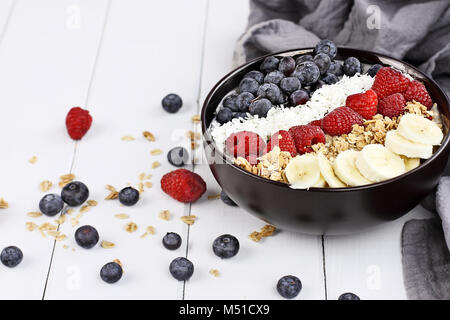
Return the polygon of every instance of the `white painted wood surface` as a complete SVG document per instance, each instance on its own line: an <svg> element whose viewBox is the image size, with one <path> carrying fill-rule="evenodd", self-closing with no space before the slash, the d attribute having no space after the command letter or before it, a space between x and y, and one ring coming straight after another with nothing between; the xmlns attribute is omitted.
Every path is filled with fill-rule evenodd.
<svg viewBox="0 0 450 320"><path fill-rule="evenodd" d="M400 231L406 219L428 216L423 209L417 208L407 217L359 235L321 238L281 232L257 244L247 236L265 224L237 208L228 207L219 200L207 200L207 196L219 193L219 188L206 165L195 165L194 170L204 177L208 185L207 195L191 206L175 202L160 190L159 181L163 174L173 169L166 161L166 153L173 145L188 144L185 133L193 128L191 116L198 113L204 98L217 80L230 71L235 42L245 28L249 2L241 0L152 1L140 0L6 0L0 2L0 103L3 122L0 128L0 140L2 147L0 194L11 204L9 209L0 211L0 248L13 244L23 249L25 257L21 266L10 270L0 265L1 298L56 299L279 299L275 286L281 275L292 274L299 276L305 286L297 299L336 299L342 292L351 291L366 299L405 299L401 268ZM26 216L27 211L36 211L42 194L37 185L46 178L57 184L59 176L70 171L89 186L92 198L100 203L80 218L80 225L91 224L98 228L101 239L115 242L116 248L84 250L76 245L73 236L75 229L68 221L60 226L60 231L69 237L66 241L56 242L25 230L25 221L40 223L55 220L43 217L34 220ZM119 188L138 184L141 171L152 174L153 188L147 189L138 205L131 208L121 207L117 201L105 201L107 183ZM76 104L90 109L94 119L93 127L83 140L76 145L65 133L64 119L68 109ZM211 251L212 240L223 233L232 233L241 241L241 251L237 257L226 261L218 259ZM168 272L168 265L173 258L186 255L195 265L195 274L186 284L175 281ZM106 285L99 277L100 268L105 263L118 258L123 262L125 273L123 279L115 285ZM176 115L169 115L160 108L161 97L174 91L184 98L184 108ZM160 238L168 231L178 232L183 238L183 247L173 252L163 249ZM197 221L189 228L179 220L181 215L197 215ZM144 129L153 132L158 140L150 143L141 136ZM138 230L130 235L123 228L130 220L138 225ZM163 221L157 216L164 209L172 212L171 221ZM147 226L155 226L156 234L140 239ZM121 221L113 217L116 213L128 213L131 219ZM163 155L150 156L151 149L163 149ZM218 269L221 275L216 278L209 274L209 269ZM127 134L137 139L129 142L120 140ZM38 162L33 165L27 162L34 154ZM161 166L155 169L151 167L152 161L159 161ZM195 156L202 156L199 148ZM51 191L59 192L57 185Z"/></svg>

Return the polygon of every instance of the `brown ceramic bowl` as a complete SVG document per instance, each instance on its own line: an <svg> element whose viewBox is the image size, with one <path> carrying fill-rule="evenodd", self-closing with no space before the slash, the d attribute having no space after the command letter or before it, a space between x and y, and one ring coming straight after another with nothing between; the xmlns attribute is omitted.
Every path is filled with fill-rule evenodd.
<svg viewBox="0 0 450 320"><path fill-rule="evenodd" d="M315 188L308 190L294 190L285 184L268 180L248 172L232 164L230 159L217 150L207 130L214 117L214 112L223 98L238 85L243 75L249 71L259 69L259 65L265 57L258 58L238 68L227 75L213 88L205 100L201 115L205 147L213 175L226 193L243 209L267 222L280 228L303 233L318 235L327 234L331 235L353 233L381 223L394 220L406 214L417 205L433 190L444 171L450 154L450 139L448 133L450 118L450 107L448 98L435 82L411 65L387 56L370 52L352 49L339 48L337 59L342 60L352 56L357 57L362 63L373 64L379 63L385 66L391 66L408 73L425 84L434 102L438 104L445 127L445 137L442 144L431 157L419 167L396 178L379 183L357 187L333 189ZM279 52L275 56L297 56L313 53L313 48Z"/></svg>

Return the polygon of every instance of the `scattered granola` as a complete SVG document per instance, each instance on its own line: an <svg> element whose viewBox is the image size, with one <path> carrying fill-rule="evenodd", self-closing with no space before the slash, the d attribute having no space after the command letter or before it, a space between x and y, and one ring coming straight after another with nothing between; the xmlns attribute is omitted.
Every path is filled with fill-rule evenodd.
<svg viewBox="0 0 450 320"><path fill-rule="evenodd" d="M200 139L201 138L201 134L197 132L189 131L188 131L186 135L191 141Z"/></svg>
<svg viewBox="0 0 450 320"><path fill-rule="evenodd" d="M149 153L153 156L159 155L163 153L164 152L160 149L155 149L153 150Z"/></svg>
<svg viewBox="0 0 450 320"><path fill-rule="evenodd" d="M8 202L3 199L5 198L0 198L0 209L5 209L9 208L9 206Z"/></svg>
<svg viewBox="0 0 450 320"><path fill-rule="evenodd" d="M148 233L152 235L156 234L156 229L152 226L148 226L146 229Z"/></svg>
<svg viewBox="0 0 450 320"><path fill-rule="evenodd" d="M90 206L88 205L83 205L80 209L79 213L80 212L82 214L88 212L90 210Z"/></svg>
<svg viewBox="0 0 450 320"><path fill-rule="evenodd" d="M74 209L72 208L70 208L66 210L66 214L69 215L71 215L74 211Z"/></svg>
<svg viewBox="0 0 450 320"><path fill-rule="evenodd" d="M26 222L25 225L26 225L26 229L29 231L33 231L39 226L36 223L32 222Z"/></svg>
<svg viewBox="0 0 450 320"><path fill-rule="evenodd" d="M101 243L101 247L106 249L110 249L116 246L115 245L113 242L108 242L110 241L103 240Z"/></svg>
<svg viewBox="0 0 450 320"><path fill-rule="evenodd" d="M265 225L261 230L260 232L254 231L256 232L252 232L249 236L253 241L258 242L263 238L271 236L276 230L276 228L274 226L270 225Z"/></svg>
<svg viewBox="0 0 450 320"><path fill-rule="evenodd" d="M112 261L120 265L123 271L123 266L120 260L119 259L115 259Z"/></svg>
<svg viewBox="0 0 450 320"><path fill-rule="evenodd" d="M138 182L138 188L137 188L139 192L139 193L143 193L145 191L144 187L144 183L140 182L139 184Z"/></svg>
<svg viewBox="0 0 450 320"><path fill-rule="evenodd" d="M39 186L41 191L43 192L47 192L48 191L52 188L53 184L52 182L48 180L45 180L41 182Z"/></svg>
<svg viewBox="0 0 450 320"><path fill-rule="evenodd" d="M166 221L170 220L171 214L170 216L170 211L168 210L164 210L159 213L159 217L163 220L167 220Z"/></svg>
<svg viewBox="0 0 450 320"><path fill-rule="evenodd" d="M146 179L146 173L142 172L144 173L141 173L138 177L139 180L142 181Z"/></svg>
<svg viewBox="0 0 450 320"><path fill-rule="evenodd" d="M31 164L35 164L37 161L37 157L35 156L33 156L27 161Z"/></svg>
<svg viewBox="0 0 450 320"><path fill-rule="evenodd" d="M92 207L94 207L98 205L98 202L95 200L89 200L87 201L87 205L88 205Z"/></svg>
<svg viewBox="0 0 450 320"><path fill-rule="evenodd" d="M148 188L152 188L153 184L150 182L148 181L144 183L145 187Z"/></svg>
<svg viewBox="0 0 450 320"><path fill-rule="evenodd" d="M137 224L133 223L135 222L130 222L125 225L125 230L130 233L131 233L135 232L138 228Z"/></svg>
<svg viewBox="0 0 450 320"><path fill-rule="evenodd" d="M153 169L157 168L161 165L160 162L156 161L152 163L152 167Z"/></svg>
<svg viewBox="0 0 450 320"><path fill-rule="evenodd" d="M137 140L132 136L124 136L120 139L123 141L132 141Z"/></svg>
<svg viewBox="0 0 450 320"><path fill-rule="evenodd" d="M56 218L55 223L59 225L64 224L66 220L66 215L62 215L57 219Z"/></svg>
<svg viewBox="0 0 450 320"><path fill-rule="evenodd" d="M67 174L60 176L60 180L59 185L61 188L63 187L74 180L75 179L75 175L71 173L70 173L68 174Z"/></svg>
<svg viewBox="0 0 450 320"><path fill-rule="evenodd" d="M200 115L193 115L191 119L193 123L199 123L201 122L201 118Z"/></svg>
<svg viewBox="0 0 450 320"><path fill-rule="evenodd" d="M37 218L42 216L42 213L40 212L29 212L28 211L27 216L34 218Z"/></svg>
<svg viewBox="0 0 450 320"><path fill-rule="evenodd" d="M110 192L105 199L106 200L113 200L118 198L119 193L114 187L110 185L106 185L106 189L110 191Z"/></svg>
<svg viewBox="0 0 450 320"><path fill-rule="evenodd" d="M119 214L115 214L114 217L120 219L124 220L129 218L130 216L128 214L120 213Z"/></svg>
<svg viewBox="0 0 450 320"><path fill-rule="evenodd" d="M216 269L212 269L208 272L215 277L219 277L220 276L220 272Z"/></svg>
<svg viewBox="0 0 450 320"><path fill-rule="evenodd" d="M192 215L188 216L182 216L180 219L185 223L189 225L191 225L195 222L196 218L196 216L195 215Z"/></svg>
<svg viewBox="0 0 450 320"><path fill-rule="evenodd" d="M198 148L199 146L199 144L193 141L191 141L191 149L194 150Z"/></svg>
<svg viewBox="0 0 450 320"><path fill-rule="evenodd" d="M213 195L208 195L207 199L210 200L215 200L220 199L220 194L215 194Z"/></svg>
<svg viewBox="0 0 450 320"><path fill-rule="evenodd" d="M155 137L154 136L151 132L147 131L144 131L143 134L144 138L148 140L149 141L153 142L155 141Z"/></svg>

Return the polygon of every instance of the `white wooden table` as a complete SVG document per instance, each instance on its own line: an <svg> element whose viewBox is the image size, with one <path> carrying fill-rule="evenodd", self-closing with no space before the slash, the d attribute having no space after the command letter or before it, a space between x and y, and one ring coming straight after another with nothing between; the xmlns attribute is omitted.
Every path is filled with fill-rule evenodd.
<svg viewBox="0 0 450 320"><path fill-rule="evenodd" d="M281 232L256 244L247 237L265 224L237 208L228 207L219 200L207 200L205 196L218 193L220 189L206 165L196 165L193 169L207 181L208 193L194 205L184 205L169 198L159 189L159 180L163 174L173 169L164 158L168 149L181 143L175 138L192 129L191 116L199 113L202 101L214 83L230 70L234 43L247 25L248 2L243 0L163 0L0 0L0 105L1 111L0 140L1 144L0 193L10 204L10 209L0 210L0 246L17 245L23 250L25 258L19 267L10 270L0 264L0 298L7 299L268 299L280 299L275 289L276 282L282 275L295 274L302 280L304 287L298 299L336 299L342 292L355 292L363 299L405 299L401 266L400 234L403 224L408 219L428 216L424 209L418 208L400 220L357 235L342 237L317 237ZM80 225L91 224L98 229L102 239L116 243L116 248L84 250L76 246L73 236L75 229L68 221L60 226L60 231L69 237L61 242L25 230L25 222L32 221L38 224L54 220L46 217L30 218L25 213L38 210L38 202L43 195L38 186L42 180L51 180L56 185L61 175L71 172L90 187L92 198L100 203L80 219ZM129 183L137 184L140 172L152 173L153 188L147 189L138 205L131 208L120 207L117 201L105 201L107 183L122 188ZM95 122L87 136L79 143L74 143L65 132L64 119L69 108L77 105L88 107ZM231 233L241 241L241 251L235 258L222 262L211 251L212 240L222 233ZM195 275L185 284L174 280L167 270L172 258L186 255L195 265ZM97 275L102 265L117 258L123 262L125 273L121 281L114 285L105 284ZM161 97L170 92L178 93L184 100L183 110L170 116L160 108ZM168 231L178 232L183 237L183 246L175 252L164 250L160 239ZM190 227L180 221L181 215L195 214L199 219ZM145 129L156 134L156 142L150 143L140 136ZM138 231L131 234L123 230L128 221L138 223ZM141 240L140 235L149 224L158 232ZM173 213L170 221L161 220L157 214L166 209ZM126 221L113 218L115 213L127 213L132 217ZM150 157L150 149L163 148L163 155ZM136 141L126 142L120 139L127 134L136 137ZM219 278L208 273L212 268L220 270ZM158 159L162 166L152 170L151 163ZM38 160L33 166L28 161L34 154ZM52 191L59 192L57 185Z"/></svg>

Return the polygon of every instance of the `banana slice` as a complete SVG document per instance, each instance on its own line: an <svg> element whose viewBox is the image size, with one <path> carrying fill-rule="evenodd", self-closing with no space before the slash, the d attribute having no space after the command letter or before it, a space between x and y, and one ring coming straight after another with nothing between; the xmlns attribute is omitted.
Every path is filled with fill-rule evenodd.
<svg viewBox="0 0 450 320"><path fill-rule="evenodd" d="M412 170L420 166L420 159L418 158L410 158L403 156L401 156L405 164L405 167L407 172Z"/></svg>
<svg viewBox="0 0 450 320"><path fill-rule="evenodd" d="M385 146L390 150L395 153L399 155L403 155L409 158L416 158L427 159L432 156L433 148L432 144L424 145L426 144L417 143L407 139L400 135L397 130L390 130L386 135Z"/></svg>
<svg viewBox="0 0 450 320"><path fill-rule="evenodd" d="M323 153L319 153L318 156L318 162L321 174L325 180L331 188L335 188L346 187L346 186L335 174L333 170L332 166L330 162Z"/></svg>
<svg viewBox="0 0 450 320"><path fill-rule="evenodd" d="M325 188L327 186L327 182L326 181L322 175L320 175L319 180L312 186L315 188Z"/></svg>
<svg viewBox="0 0 450 320"><path fill-rule="evenodd" d="M307 189L314 186L318 182L320 178L320 170L318 165L318 161L316 156L308 154L303 155L295 157L290 161L285 170L286 177L290 184L290 187L294 189Z"/></svg>
<svg viewBox="0 0 450 320"><path fill-rule="evenodd" d="M443 134L442 130L438 127L436 123L432 121L415 114L407 114L401 117L398 127L398 133L405 138L414 142L429 145L440 145L443 139Z"/></svg>
<svg viewBox="0 0 450 320"><path fill-rule="evenodd" d="M357 154L356 161L355 160L356 166L363 176L371 181L378 182L384 181L395 177L405 173L405 163L401 157L395 154L381 144L370 144L372 145L367 145Z"/></svg>
<svg viewBox="0 0 450 320"><path fill-rule="evenodd" d="M334 170L337 176L345 183L350 186L359 186L373 183L362 175L357 168L355 162L358 155L358 151L352 150L348 150L340 153L337 157L334 164Z"/></svg>

